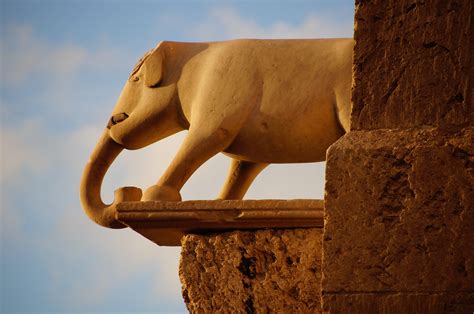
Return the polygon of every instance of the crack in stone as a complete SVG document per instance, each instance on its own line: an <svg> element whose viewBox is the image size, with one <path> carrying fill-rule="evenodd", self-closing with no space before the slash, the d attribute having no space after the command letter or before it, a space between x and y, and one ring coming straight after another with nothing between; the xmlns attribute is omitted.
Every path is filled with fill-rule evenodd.
<svg viewBox="0 0 474 314"><path fill-rule="evenodd" d="M242 253L242 257L241 262L238 268L241 273L246 277L250 279L254 279L256 277L256 273L255 266L256 258L254 257L248 257L250 258L245 257L243 251Z"/></svg>
<svg viewBox="0 0 474 314"><path fill-rule="evenodd" d="M406 14L407 14L411 11L415 9L417 5L416 1L415 3L413 3L409 6L406 8L405 13Z"/></svg>
<svg viewBox="0 0 474 314"><path fill-rule="evenodd" d="M399 81L405 72L406 68L406 65L405 65L401 68L400 72L395 79L391 82L387 91L382 97L382 103L385 104L386 104L388 100L399 85Z"/></svg>
<svg viewBox="0 0 474 314"><path fill-rule="evenodd" d="M244 304L245 306L245 310L247 314L251 314L255 313L255 307L254 309L253 299L251 295L249 295L249 296L245 302Z"/></svg>

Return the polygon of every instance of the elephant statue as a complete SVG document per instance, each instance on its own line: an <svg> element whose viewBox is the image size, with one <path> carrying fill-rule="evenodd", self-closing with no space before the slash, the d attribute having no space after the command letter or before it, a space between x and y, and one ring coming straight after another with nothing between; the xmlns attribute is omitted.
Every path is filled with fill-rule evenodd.
<svg viewBox="0 0 474 314"><path fill-rule="evenodd" d="M228 177L219 195L219 199L242 199L255 177L270 163L298 163L324 161L328 147L350 129L353 39L262 40L244 39L222 42L192 43L164 41L143 56L134 68L119 97L110 119L85 168L81 182L81 203L89 217L100 225L112 228L125 227L115 217L114 203L125 201L181 201L180 190L193 173L205 162L220 151L232 158ZM139 149L183 130L188 130L187 135L173 160L157 183L142 193L139 188L127 187L117 190L113 205L105 205L100 196L102 181L110 165L123 149Z"/></svg>

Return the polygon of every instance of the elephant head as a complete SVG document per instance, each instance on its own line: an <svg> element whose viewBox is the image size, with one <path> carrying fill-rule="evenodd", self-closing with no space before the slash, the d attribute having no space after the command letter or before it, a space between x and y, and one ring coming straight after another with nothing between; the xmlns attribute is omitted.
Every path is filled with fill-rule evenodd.
<svg viewBox="0 0 474 314"><path fill-rule="evenodd" d="M86 213L92 220L101 225L112 228L125 227L115 219L115 204L122 201L139 201L142 194L140 188L127 187L116 190L114 203L110 205L104 204L100 196L102 181L110 165L123 149L139 149L180 131L187 127L185 119L181 115L180 106L177 95L177 70L169 66L167 60L172 59L174 50L170 48L171 43L162 42L155 48L143 56L135 67L125 85L113 111L111 117L84 170L80 188L81 203Z"/></svg>

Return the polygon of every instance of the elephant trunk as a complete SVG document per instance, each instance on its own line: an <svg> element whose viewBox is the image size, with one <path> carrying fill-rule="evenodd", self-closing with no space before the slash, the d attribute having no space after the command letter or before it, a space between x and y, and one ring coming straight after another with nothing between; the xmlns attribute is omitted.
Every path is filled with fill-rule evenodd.
<svg viewBox="0 0 474 314"><path fill-rule="evenodd" d="M117 143L110 137L108 129L105 129L89 159L82 176L80 187L80 196L82 206L89 218L98 224L110 228L125 228L126 226L116 220L115 213L116 215L115 205L120 202L127 201L139 201L142 195L140 188L130 187L125 187L115 191L115 201L110 205L105 205L100 197L102 181L109 167L124 148Z"/></svg>

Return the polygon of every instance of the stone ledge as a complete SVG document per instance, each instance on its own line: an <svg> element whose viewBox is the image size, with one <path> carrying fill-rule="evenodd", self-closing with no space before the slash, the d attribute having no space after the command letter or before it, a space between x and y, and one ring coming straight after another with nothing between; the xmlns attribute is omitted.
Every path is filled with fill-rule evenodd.
<svg viewBox="0 0 474 314"><path fill-rule="evenodd" d="M201 200L177 202L125 202L117 204L117 220L123 223L157 244L167 246L179 246L183 235L193 233L199 234L235 230L261 229L268 228L305 228L314 227L321 228L323 224L323 200L308 200L300 199L298 200Z"/></svg>

